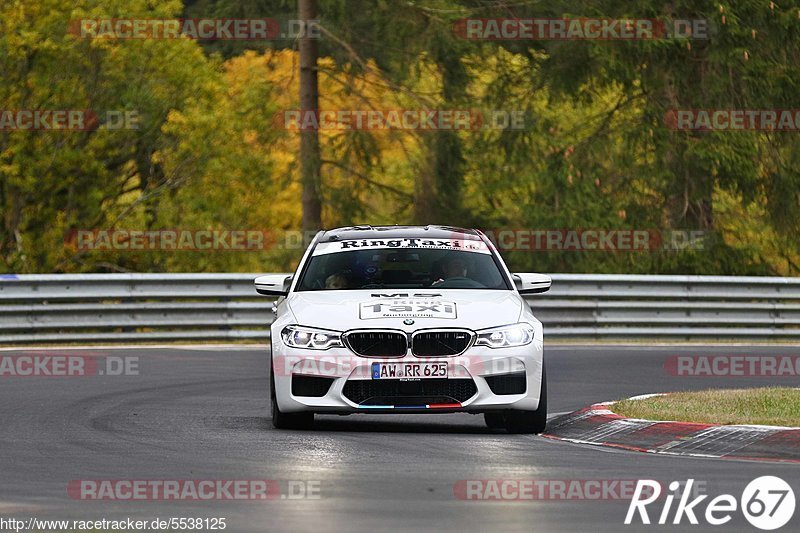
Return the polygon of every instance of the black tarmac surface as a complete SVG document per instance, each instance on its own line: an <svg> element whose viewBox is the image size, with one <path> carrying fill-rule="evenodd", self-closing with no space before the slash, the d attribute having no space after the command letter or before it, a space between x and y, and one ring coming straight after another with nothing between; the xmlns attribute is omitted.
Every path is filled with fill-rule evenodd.
<svg viewBox="0 0 800 533"><path fill-rule="evenodd" d="M67 377L0 377L0 517L26 520L30 517L77 520L225 517L228 531L514 531L729 530L756 531L737 510L730 524L719 526L689 526L685 517L681 526L623 526L629 500L571 500L477 501L458 498L466 480L539 480L552 485L561 481L658 479L666 484L691 478L711 497L728 492L738 498L749 481L762 475L777 475L789 482L800 499L800 465L650 455L564 443L535 436L513 435L485 428L483 417L465 414L321 416L313 431L277 431L270 426L266 349L255 347L199 347L194 348L58 349L51 353L138 358L138 375ZM571 411L598 402L647 393L707 388L775 385L800 386L799 378L692 378L671 376L663 367L669 356L715 354L798 355L798 347L680 346L546 346L551 413ZM265 479L278 480L285 497L288 480L319 488L318 499L280 498L267 501L85 501L72 498L67 490L71 480ZM0 353L0 357L45 352L28 348ZM784 530L800 530L800 509ZM652 504L651 520L657 520L665 500ZM701 516L708 499L698 506Z"/></svg>

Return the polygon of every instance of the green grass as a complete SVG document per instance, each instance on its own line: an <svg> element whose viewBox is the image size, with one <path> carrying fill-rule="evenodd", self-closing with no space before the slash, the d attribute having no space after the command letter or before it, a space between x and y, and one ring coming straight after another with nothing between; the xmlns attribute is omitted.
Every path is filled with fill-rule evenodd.
<svg viewBox="0 0 800 533"><path fill-rule="evenodd" d="M737 424L749 424L800 427L800 389L772 387L752 389L715 389L693 392L680 392L639 400L622 400L612 405L611 410L625 417L653 420L695 422L726 425Z"/></svg>

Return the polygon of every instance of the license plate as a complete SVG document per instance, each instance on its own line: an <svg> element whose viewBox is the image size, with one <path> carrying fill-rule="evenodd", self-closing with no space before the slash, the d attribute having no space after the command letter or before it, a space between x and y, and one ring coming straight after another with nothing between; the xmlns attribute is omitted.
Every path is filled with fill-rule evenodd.
<svg viewBox="0 0 800 533"><path fill-rule="evenodd" d="M447 362L438 362L436 363L372 363L372 379L391 379L412 380L444 378L448 378L448 366Z"/></svg>

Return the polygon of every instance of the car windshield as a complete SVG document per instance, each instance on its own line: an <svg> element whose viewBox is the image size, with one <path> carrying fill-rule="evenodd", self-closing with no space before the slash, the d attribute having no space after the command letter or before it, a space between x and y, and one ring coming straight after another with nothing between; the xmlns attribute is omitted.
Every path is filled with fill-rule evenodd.
<svg viewBox="0 0 800 533"><path fill-rule="evenodd" d="M312 256L302 276L297 290L304 291L358 289L405 289L424 288L447 289L510 289L508 284L492 254L442 249L386 248L372 248L360 250L351 250Z"/></svg>

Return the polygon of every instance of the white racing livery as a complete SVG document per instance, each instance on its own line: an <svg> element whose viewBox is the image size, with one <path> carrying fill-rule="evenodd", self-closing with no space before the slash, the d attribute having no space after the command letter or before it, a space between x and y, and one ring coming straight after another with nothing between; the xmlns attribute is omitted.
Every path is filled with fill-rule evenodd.
<svg viewBox="0 0 800 533"><path fill-rule="evenodd" d="M454 412L483 413L488 426L516 433L538 433L544 431L547 415L547 392L542 327L521 295L548 291L552 279L542 274L511 274L490 240L480 231L438 226L357 226L319 232L308 247L294 275L277 274L261 276L254 281L258 293L279 297L275 306L276 318L271 327L271 359L270 386L273 425L277 428L302 428L311 426L315 414Z"/></svg>

